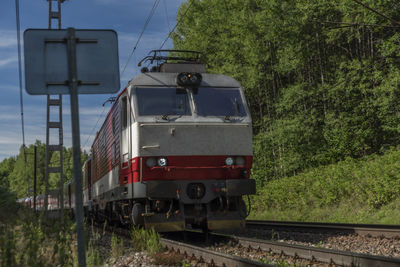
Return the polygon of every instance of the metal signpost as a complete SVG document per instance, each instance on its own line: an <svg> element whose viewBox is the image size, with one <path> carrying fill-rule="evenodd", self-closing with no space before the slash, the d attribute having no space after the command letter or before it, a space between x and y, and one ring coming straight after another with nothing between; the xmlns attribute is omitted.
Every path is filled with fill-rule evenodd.
<svg viewBox="0 0 400 267"><path fill-rule="evenodd" d="M73 157L75 192L75 212L77 224L78 258L79 266L86 266L83 226L82 176L81 169L81 161L79 115L78 94L116 93L119 89L120 84L118 54L117 33L111 30L76 30L72 27L65 30L47 30L29 29L24 32L24 43L26 91L30 94L44 95L53 94L70 94L73 153Z"/></svg>

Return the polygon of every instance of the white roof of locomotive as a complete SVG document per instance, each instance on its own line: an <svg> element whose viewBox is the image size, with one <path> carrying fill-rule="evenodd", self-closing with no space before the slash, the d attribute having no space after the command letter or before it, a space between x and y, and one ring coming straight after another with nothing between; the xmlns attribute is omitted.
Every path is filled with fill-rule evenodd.
<svg viewBox="0 0 400 267"><path fill-rule="evenodd" d="M177 86L176 79L177 73L150 72L146 72L136 77L129 82L129 86L173 86L173 87ZM216 74L202 73L202 81L200 87L231 87L237 88L241 87L240 83L233 78L225 75L220 74Z"/></svg>

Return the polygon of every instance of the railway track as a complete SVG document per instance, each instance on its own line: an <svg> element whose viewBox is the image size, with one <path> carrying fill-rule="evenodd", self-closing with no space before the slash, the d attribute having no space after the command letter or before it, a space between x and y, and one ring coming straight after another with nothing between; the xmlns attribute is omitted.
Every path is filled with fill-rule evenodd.
<svg viewBox="0 0 400 267"><path fill-rule="evenodd" d="M274 221L250 220L246 220L246 228L255 228L271 229L290 230L317 232L315 231L323 232L344 233L364 235L373 236L373 237L400 238L400 225L390 225L368 224L356 224L334 223L325 223L303 222L296 222Z"/></svg>
<svg viewBox="0 0 400 267"><path fill-rule="evenodd" d="M237 256L219 252L208 249L200 245L194 245L166 238L161 238L160 241L163 247L168 250L174 252L185 255L188 259L194 259L198 262L211 266L234 267L247 267L256 266L265 267L272 267L275 265L271 265L260 262ZM112 228L107 230L125 238L130 238L130 230L122 228ZM197 241L204 237L203 233L199 232L191 231L191 233L196 233L201 235L196 238L196 243L200 243ZM176 238L180 233L174 235ZM222 238L226 238L225 236L221 236Z"/></svg>
<svg viewBox="0 0 400 267"><path fill-rule="evenodd" d="M281 242L270 241L239 237L235 237L229 236L236 241L239 246L248 248L255 251L263 251L267 253L272 253L284 256L289 256L295 258L299 258L309 260L311 264L314 262L325 263L330 265L347 266L367 266L365 267L380 266L391 267L400 266L400 259L387 257L377 256L341 251L312 247L289 244Z"/></svg>
<svg viewBox="0 0 400 267"><path fill-rule="evenodd" d="M181 234L173 234L165 235L161 240L163 247L171 251L184 255L189 259L196 259L196 261L211 266L274 266L265 263L275 262L271 258L289 262L288 264L322 266L358 266L362 267L385 266L391 267L400 266L400 258L396 258L363 254L315 247L304 246L279 242L249 238L217 233L208 233L208 242L205 242L204 234L200 231L186 231L186 241ZM130 234L130 230L119 228L114 228L113 232L119 235L129 238Z"/></svg>
<svg viewBox="0 0 400 267"><path fill-rule="evenodd" d="M234 266L242 267L249 266L275 266L260 262L232 255L215 251L202 247L180 242L173 240L162 238L161 242L166 249L174 251L185 255L190 258L193 257L200 261L208 264L212 266L227 266L225 267Z"/></svg>
<svg viewBox="0 0 400 267"><path fill-rule="evenodd" d="M212 249L220 251L231 251L228 253L234 253L246 257L252 258L253 261L260 260L278 259L280 261L288 261L290 264L310 266L355 266L364 267L382 266L395 267L400 266L400 258L396 258L370 255L364 254L313 247L290 244L280 242L256 239L217 233L209 233L209 240L212 240ZM234 249L225 249L228 247L234 247ZM202 233L195 231L191 231L191 233L197 232L198 234Z"/></svg>

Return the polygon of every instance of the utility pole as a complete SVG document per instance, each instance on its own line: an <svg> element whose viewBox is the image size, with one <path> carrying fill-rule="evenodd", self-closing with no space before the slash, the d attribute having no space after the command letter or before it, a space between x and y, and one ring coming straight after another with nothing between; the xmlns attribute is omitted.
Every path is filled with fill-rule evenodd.
<svg viewBox="0 0 400 267"><path fill-rule="evenodd" d="M46 131L45 173L45 213L47 213L48 206L49 184L49 173L59 173L60 180L59 184L58 197L60 209L60 219L62 224L64 221L64 210L63 187L64 183L63 170L63 134L62 111L62 96L60 93L57 98L53 98L48 93L47 98L47 108ZM52 23L55 19L58 25L58 29L61 29L61 4L66 0L47 0L49 5L49 9L48 28L52 30ZM53 151L59 152L59 165L55 167L50 165L50 152ZM58 129L58 144L50 144L50 129ZM58 121L50 121L50 117L51 107L58 108ZM53 2L56 2L56 10L54 7Z"/></svg>
<svg viewBox="0 0 400 267"><path fill-rule="evenodd" d="M37 193L36 189L37 185L37 147L35 144L34 149L34 177L33 186L34 200L33 198L34 211L36 214L36 197Z"/></svg>

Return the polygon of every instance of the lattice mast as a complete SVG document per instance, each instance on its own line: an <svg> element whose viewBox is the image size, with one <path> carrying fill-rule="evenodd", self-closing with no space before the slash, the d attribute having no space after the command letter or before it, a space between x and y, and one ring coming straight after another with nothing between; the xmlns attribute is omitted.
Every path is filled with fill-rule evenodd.
<svg viewBox="0 0 400 267"><path fill-rule="evenodd" d="M60 209L60 214L61 222L65 221L64 220L64 210L63 187L64 183L63 170L63 134L62 111L62 95L60 94L54 99L49 93L47 96L47 108L46 131L46 148L45 159L46 163L45 174L45 212L47 212L48 206L48 196L49 194L53 195L58 194L58 197ZM61 29L61 4L66 0L47 0L49 5L49 11L48 28L51 29L54 21L58 24L58 29ZM58 190L49 190L49 173L59 173L60 181ZM58 144L50 144L50 129L58 129ZM59 166L53 166L54 163L50 163L50 153L54 151L59 153ZM50 121L51 116L52 107L58 108L58 121ZM52 3L55 2L55 5Z"/></svg>

